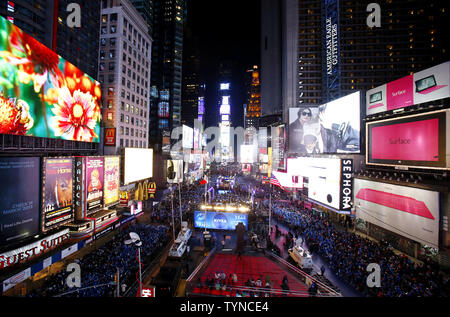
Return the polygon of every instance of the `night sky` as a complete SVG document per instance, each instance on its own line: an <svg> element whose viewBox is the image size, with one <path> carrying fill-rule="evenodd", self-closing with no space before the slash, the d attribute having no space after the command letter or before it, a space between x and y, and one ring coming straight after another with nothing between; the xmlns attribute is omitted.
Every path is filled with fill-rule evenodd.
<svg viewBox="0 0 450 317"><path fill-rule="evenodd" d="M248 69L255 65L260 66L260 0L227 0L223 1L213 0L187 0L188 5L187 12L187 22L186 27L191 33L193 37L197 37L196 46L199 50L200 60L200 71L202 79L206 84L206 127L217 124L217 119L218 108L217 104L218 78L218 66L221 60L229 60L233 61L231 108L233 126L243 126L243 105L245 101L244 77ZM185 36L184 45L189 45L190 39Z"/></svg>

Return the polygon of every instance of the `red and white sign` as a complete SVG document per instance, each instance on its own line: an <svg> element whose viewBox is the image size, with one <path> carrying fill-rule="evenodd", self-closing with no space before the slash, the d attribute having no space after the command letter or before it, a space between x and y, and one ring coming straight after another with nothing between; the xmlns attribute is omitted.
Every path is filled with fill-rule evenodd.
<svg viewBox="0 0 450 317"><path fill-rule="evenodd" d="M359 179L354 179L354 203L356 211L356 217L423 244L438 248L439 224L439 193L421 189Z"/></svg>
<svg viewBox="0 0 450 317"><path fill-rule="evenodd" d="M141 292L139 295L139 289L138 292L137 297L156 297L155 294L155 289L154 287L152 288L141 288Z"/></svg>
<svg viewBox="0 0 450 317"><path fill-rule="evenodd" d="M107 146L115 146L116 144L116 128L105 128L105 134L104 145Z"/></svg>
<svg viewBox="0 0 450 317"><path fill-rule="evenodd" d="M69 229L66 229L55 234L49 236L30 244L20 248L0 254L0 269L7 267L12 266L20 262L25 262L38 255L42 254L51 250L60 245L65 241L70 238Z"/></svg>
<svg viewBox="0 0 450 317"><path fill-rule="evenodd" d="M450 97L450 62L446 62L435 66L377 87L367 91L366 96L366 114L369 115L407 107L436 100Z"/></svg>

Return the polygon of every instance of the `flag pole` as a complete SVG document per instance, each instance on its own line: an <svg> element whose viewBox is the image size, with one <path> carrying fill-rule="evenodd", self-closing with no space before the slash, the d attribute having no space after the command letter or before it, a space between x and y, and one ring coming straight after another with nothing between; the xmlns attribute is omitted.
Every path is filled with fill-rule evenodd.
<svg viewBox="0 0 450 317"><path fill-rule="evenodd" d="M272 184L270 180L269 179L270 188L269 205L269 238L270 240L271 230L271 217L272 201Z"/></svg>

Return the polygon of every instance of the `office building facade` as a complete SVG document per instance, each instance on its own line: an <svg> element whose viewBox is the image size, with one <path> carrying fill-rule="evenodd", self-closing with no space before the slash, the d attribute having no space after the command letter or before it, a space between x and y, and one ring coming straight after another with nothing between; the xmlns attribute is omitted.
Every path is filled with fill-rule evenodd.
<svg viewBox="0 0 450 317"><path fill-rule="evenodd" d="M148 29L145 21L128 0L115 0L111 3L103 3L107 5L101 9L101 21L99 63L99 77L102 84L102 112L105 129L115 129L116 145L105 146L104 150L105 154L120 154L121 148L128 147L148 148L149 109L151 64L151 54L152 40L148 33Z"/></svg>

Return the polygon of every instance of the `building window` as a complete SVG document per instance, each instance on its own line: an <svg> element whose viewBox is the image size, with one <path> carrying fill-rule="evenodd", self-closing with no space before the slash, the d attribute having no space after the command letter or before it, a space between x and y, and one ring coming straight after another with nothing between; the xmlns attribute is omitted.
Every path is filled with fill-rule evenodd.
<svg viewBox="0 0 450 317"><path fill-rule="evenodd" d="M110 29L110 33L114 34L115 32L116 34L117 28L116 26L115 26L111 26Z"/></svg>
<svg viewBox="0 0 450 317"><path fill-rule="evenodd" d="M103 35L107 34L107 28L105 27L101 27L101 34Z"/></svg>
<svg viewBox="0 0 450 317"><path fill-rule="evenodd" d="M108 90L108 95L110 96L114 96L115 95L114 88L115 87L109 87Z"/></svg>
<svg viewBox="0 0 450 317"><path fill-rule="evenodd" d="M111 121L113 120L113 113L112 112L108 112L107 117L108 120Z"/></svg>
<svg viewBox="0 0 450 317"><path fill-rule="evenodd" d="M104 60L105 58L105 52L104 51L100 51L100 60Z"/></svg>
<svg viewBox="0 0 450 317"><path fill-rule="evenodd" d="M102 23L107 23L108 21L108 16L109 15L105 14L103 15L102 16Z"/></svg>
<svg viewBox="0 0 450 317"><path fill-rule="evenodd" d="M116 43L116 38L110 38L110 45L111 47L115 47Z"/></svg>
<svg viewBox="0 0 450 317"><path fill-rule="evenodd" d="M113 22L117 22L117 17L118 17L117 13L113 13L112 12L110 21Z"/></svg>
<svg viewBox="0 0 450 317"><path fill-rule="evenodd" d="M115 76L113 75L115 74L109 74L108 77L108 83L114 83Z"/></svg>
<svg viewBox="0 0 450 317"><path fill-rule="evenodd" d="M129 141L130 140L126 139L126 147L129 147Z"/></svg>
<svg viewBox="0 0 450 317"><path fill-rule="evenodd" d="M129 129L130 128L126 127L126 135L129 136Z"/></svg>
<svg viewBox="0 0 450 317"><path fill-rule="evenodd" d="M123 147L123 139L120 139L120 147Z"/></svg>

